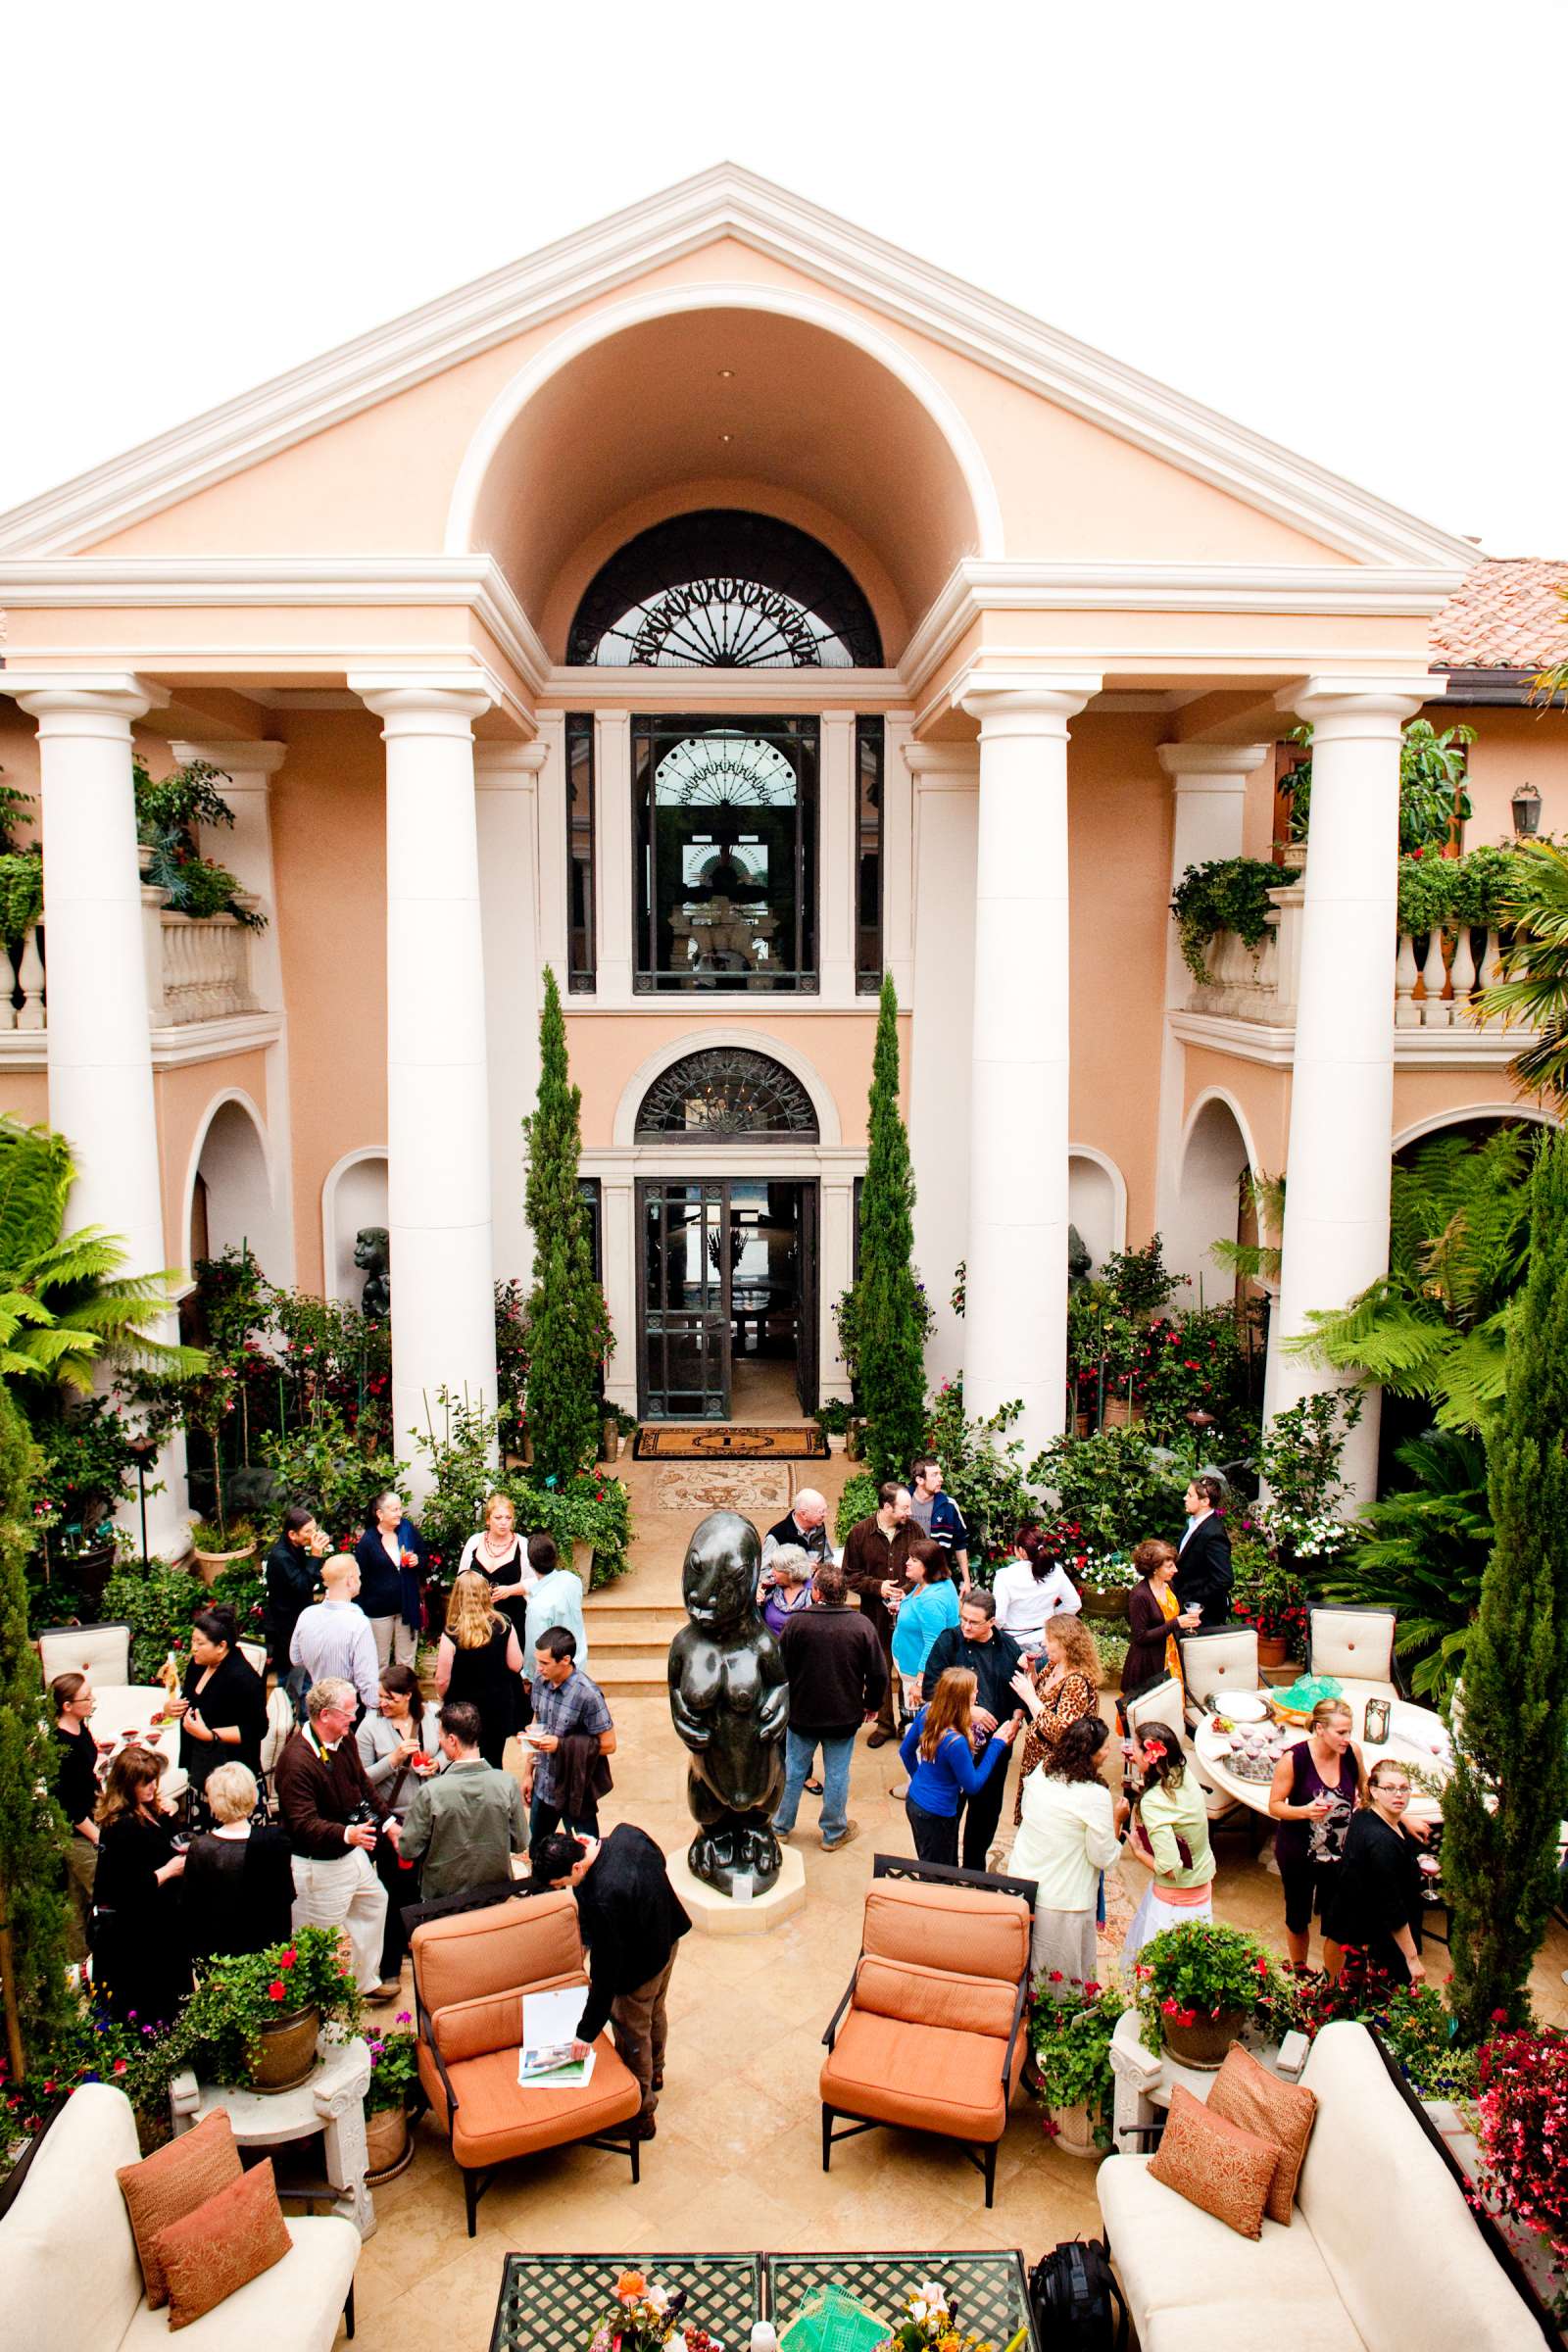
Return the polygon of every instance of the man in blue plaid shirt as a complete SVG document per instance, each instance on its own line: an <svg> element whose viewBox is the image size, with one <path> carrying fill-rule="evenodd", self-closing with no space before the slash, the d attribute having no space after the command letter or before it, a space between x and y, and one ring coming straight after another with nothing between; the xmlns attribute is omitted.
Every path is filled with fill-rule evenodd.
<svg viewBox="0 0 1568 2352"><path fill-rule="evenodd" d="M532 1687L533 1719L525 1736L528 1751L522 1778L523 1800L530 1802L530 1850L537 1850L541 1840L563 1826L573 1836L599 1837L597 1798L593 1783L599 1759L614 1752L616 1738L609 1708L600 1688L575 1665L576 1639L567 1628L547 1630L535 1648ZM561 1752L563 1740L595 1740L596 1752L586 1760L580 1748L564 1759Z"/></svg>

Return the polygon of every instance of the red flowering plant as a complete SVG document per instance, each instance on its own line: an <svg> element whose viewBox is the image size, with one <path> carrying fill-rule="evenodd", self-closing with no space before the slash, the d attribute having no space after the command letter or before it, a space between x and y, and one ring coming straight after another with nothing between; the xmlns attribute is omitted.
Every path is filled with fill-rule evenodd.
<svg viewBox="0 0 1568 2352"><path fill-rule="evenodd" d="M362 2004L353 1977L345 1965L338 1931L322 1927L302 1929L292 1938L258 1952L215 1957L203 1971L159 2049L171 2072L187 2065L218 2082L244 2082L260 2051L263 2029L314 2009L334 2035L346 2035L359 2022Z"/></svg>
<svg viewBox="0 0 1568 2352"><path fill-rule="evenodd" d="M407 2111L414 2103L418 2084L416 2038L411 2012L399 2012L392 2028L367 2038L372 2072L364 2102L367 2113Z"/></svg>
<svg viewBox="0 0 1568 2352"><path fill-rule="evenodd" d="M1161 1931L1139 1950L1134 1970L1137 2005L1143 2022L1142 2040L1151 2051L1160 2051L1166 2022L1185 2027L1232 2010L1273 2040L1299 2023L1299 2005L1295 1987L1273 1951L1255 1936L1212 1921L1197 1921Z"/></svg>
<svg viewBox="0 0 1568 2352"><path fill-rule="evenodd" d="M1299 2028L1312 2039L1325 2025L1340 2020L1357 2021L1375 2029L1412 2092L1421 2100L1468 2101L1476 2088L1477 2053L1457 2043L1455 2024L1442 1990L1430 1981L1416 1987L1368 1964L1364 1950L1347 1945L1339 1977L1320 1972L1296 1971L1295 1985L1299 2004Z"/></svg>
<svg viewBox="0 0 1568 2352"><path fill-rule="evenodd" d="M1568 2036L1559 2032L1519 2030L1500 2034L1479 2051L1475 2109L1481 2157L1480 2201L1515 2242L1560 2321L1568 2319Z"/></svg>
<svg viewBox="0 0 1568 2352"><path fill-rule="evenodd" d="M1115 2027L1129 2005L1119 1985L1065 1977L1059 1970L1040 1976L1033 1985L1027 2031L1033 2064L1025 2083L1046 2109L1044 2129L1051 2137L1060 2129L1055 2117L1076 2106L1086 2107L1097 2144L1110 2147L1114 2081L1109 2054Z"/></svg>

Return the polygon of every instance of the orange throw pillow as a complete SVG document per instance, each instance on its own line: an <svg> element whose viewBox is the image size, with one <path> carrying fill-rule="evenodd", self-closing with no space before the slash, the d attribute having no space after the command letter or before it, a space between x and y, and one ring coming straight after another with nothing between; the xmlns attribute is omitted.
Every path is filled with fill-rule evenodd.
<svg viewBox="0 0 1568 2352"><path fill-rule="evenodd" d="M190 2325L288 2255L292 2243L278 2201L270 2159L261 2162L159 2235L156 2248L168 2281L171 2331Z"/></svg>
<svg viewBox="0 0 1568 2352"><path fill-rule="evenodd" d="M1279 2158L1265 2207L1269 2218L1289 2226L1298 2181L1315 2119L1316 2094L1304 2085L1284 2081L1271 2073L1239 2044L1232 2046L1219 2071L1208 2100L1208 2112L1278 2144Z"/></svg>
<svg viewBox="0 0 1568 2352"><path fill-rule="evenodd" d="M1179 2084L1172 2087L1168 2122L1150 2167L1151 2176L1248 2238L1259 2239L1266 2199L1279 2155L1278 2145L1212 2114L1204 2104Z"/></svg>
<svg viewBox="0 0 1568 2352"><path fill-rule="evenodd" d="M119 2169L117 2175L125 2202L143 2273L149 2307L157 2309L168 2301L168 2289L155 2242L159 2233L238 2179L243 2169L226 2111L220 2109L144 2160Z"/></svg>

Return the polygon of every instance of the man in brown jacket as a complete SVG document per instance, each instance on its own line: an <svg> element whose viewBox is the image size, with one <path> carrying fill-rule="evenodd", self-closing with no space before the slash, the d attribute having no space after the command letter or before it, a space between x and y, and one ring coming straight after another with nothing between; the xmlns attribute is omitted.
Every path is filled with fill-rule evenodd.
<svg viewBox="0 0 1568 2352"><path fill-rule="evenodd" d="M893 1621L899 1599L907 1589L906 1566L910 1544L921 1533L911 1522L909 1490L889 1480L878 1489L878 1506L874 1515L855 1525L846 1539L842 1563L847 1587L858 1595L859 1605L881 1645L888 1678L868 1745L874 1748L890 1742L897 1737L891 1648Z"/></svg>
<svg viewBox="0 0 1568 2352"><path fill-rule="evenodd" d="M313 1686L306 1696L307 1725L291 1734L278 1758L274 1778L278 1806L292 1854L295 1890L291 1926L296 1932L307 1925L348 1929L360 1991L380 2002L397 1997L398 1982L380 1979L380 1960L388 1898L371 1861L382 1827L395 1845L401 1830L367 1776L352 1733L358 1700L352 1683L328 1677Z"/></svg>

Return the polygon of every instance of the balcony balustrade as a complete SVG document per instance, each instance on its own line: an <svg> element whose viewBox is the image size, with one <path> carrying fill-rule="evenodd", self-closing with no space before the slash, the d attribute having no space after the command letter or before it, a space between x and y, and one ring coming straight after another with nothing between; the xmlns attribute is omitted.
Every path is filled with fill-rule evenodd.
<svg viewBox="0 0 1568 2352"><path fill-rule="evenodd" d="M161 892L144 887L143 898L150 1024L155 1032L258 1013L261 1008L251 983L251 931L230 913L195 918L170 910ZM0 1031L47 1031L47 923L34 925L21 942L0 943ZM249 908L260 903L248 899L241 902Z"/></svg>

